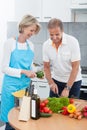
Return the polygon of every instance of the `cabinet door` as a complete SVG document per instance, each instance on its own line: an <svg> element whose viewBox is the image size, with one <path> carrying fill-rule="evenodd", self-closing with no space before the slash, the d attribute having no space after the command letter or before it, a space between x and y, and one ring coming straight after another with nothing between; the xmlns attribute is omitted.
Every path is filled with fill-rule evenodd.
<svg viewBox="0 0 87 130"><path fill-rule="evenodd" d="M42 11L43 17L43 21L49 21L51 17L52 18L55 18L53 17L61 19L63 22L69 22L71 19L71 14L70 16L71 12L70 9L71 1L69 0L65 1L67 0L59 0L61 1L55 0L43 0L43 4L42 2L43 8L42 6L43 10L43 13Z"/></svg>
<svg viewBox="0 0 87 130"><path fill-rule="evenodd" d="M37 90L38 94L42 100L43 99L50 97L49 96L49 87L48 83L40 83L39 85L38 83L38 87Z"/></svg>
<svg viewBox="0 0 87 130"><path fill-rule="evenodd" d="M46 82L38 82L34 81L31 83L35 85L34 86L37 88L37 92L40 98L43 99L48 98L49 97L49 93L50 89L48 83Z"/></svg>
<svg viewBox="0 0 87 130"><path fill-rule="evenodd" d="M87 4L87 0L72 0L72 3L75 4L79 5L83 5Z"/></svg>
<svg viewBox="0 0 87 130"><path fill-rule="evenodd" d="M20 20L21 18L22 17L27 14L30 14L34 16L40 21L41 21L41 0L15 0L15 18L16 20Z"/></svg>

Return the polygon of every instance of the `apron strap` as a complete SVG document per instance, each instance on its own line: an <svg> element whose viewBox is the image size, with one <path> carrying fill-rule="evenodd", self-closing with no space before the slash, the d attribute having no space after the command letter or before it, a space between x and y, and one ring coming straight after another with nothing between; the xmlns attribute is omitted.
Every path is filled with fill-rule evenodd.
<svg viewBox="0 0 87 130"><path fill-rule="evenodd" d="M28 51L30 48L30 47L27 40L26 41Z"/></svg>
<svg viewBox="0 0 87 130"><path fill-rule="evenodd" d="M16 37L16 49L18 49L18 43L17 45L18 41L18 37ZM29 51L30 47L27 40L26 41L27 48Z"/></svg>
<svg viewBox="0 0 87 130"><path fill-rule="evenodd" d="M18 39L18 37L16 37L16 49L18 49L18 43L17 45Z"/></svg>

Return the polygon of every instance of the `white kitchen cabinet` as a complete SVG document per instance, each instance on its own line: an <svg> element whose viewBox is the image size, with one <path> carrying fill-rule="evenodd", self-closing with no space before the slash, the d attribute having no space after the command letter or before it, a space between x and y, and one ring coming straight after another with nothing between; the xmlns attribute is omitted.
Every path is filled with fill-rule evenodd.
<svg viewBox="0 0 87 130"><path fill-rule="evenodd" d="M33 83L36 89L37 87L37 92L40 98L43 99L50 97L49 96L49 92L50 90L49 85L45 79L42 79L42 80L35 78L37 79L33 79L32 81L32 85Z"/></svg>
<svg viewBox="0 0 87 130"><path fill-rule="evenodd" d="M61 1L55 0L43 0L43 4L42 2L43 6L43 10L42 11L43 17L43 21L49 21L50 18L55 18L53 17L61 19L63 22L70 22L71 20L71 14L70 7L71 1L69 0L65 1L67 0L59 0Z"/></svg>
<svg viewBox="0 0 87 130"><path fill-rule="evenodd" d="M41 21L41 7L42 9L41 4L41 0L15 0L15 20L18 21L25 15L28 14L30 14L34 16L40 21Z"/></svg>
<svg viewBox="0 0 87 130"><path fill-rule="evenodd" d="M72 16L71 20L72 18L72 22L87 22L87 0L72 0L71 9L71 18Z"/></svg>
<svg viewBox="0 0 87 130"><path fill-rule="evenodd" d="M55 17L60 19L64 22L70 22L71 20L71 13L70 8L71 0L66 0L68 1L64 0L59 1L57 0L31 0L33 1L29 0L15 0L15 16L16 20L20 20L21 17L26 14L31 14L36 17L39 21L44 22L48 22L50 19Z"/></svg>
<svg viewBox="0 0 87 130"><path fill-rule="evenodd" d="M71 8L74 9L87 9L87 0L72 0Z"/></svg>
<svg viewBox="0 0 87 130"><path fill-rule="evenodd" d="M49 97L49 87L48 83L40 82L38 83L37 92L41 99L44 99Z"/></svg>

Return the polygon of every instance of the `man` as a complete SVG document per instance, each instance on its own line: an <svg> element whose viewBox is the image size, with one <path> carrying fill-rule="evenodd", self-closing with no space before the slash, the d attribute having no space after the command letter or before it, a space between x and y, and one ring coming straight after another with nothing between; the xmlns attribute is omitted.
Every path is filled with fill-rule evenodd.
<svg viewBox="0 0 87 130"><path fill-rule="evenodd" d="M80 93L81 81L81 77L80 60L80 50L78 40L72 36L65 34L63 28L63 24L61 20L54 18L50 20L48 24L48 29L50 37L43 45L43 54L44 70L46 78L48 81L50 88L50 97L56 97L60 96L71 97L75 97L79 98Z"/></svg>

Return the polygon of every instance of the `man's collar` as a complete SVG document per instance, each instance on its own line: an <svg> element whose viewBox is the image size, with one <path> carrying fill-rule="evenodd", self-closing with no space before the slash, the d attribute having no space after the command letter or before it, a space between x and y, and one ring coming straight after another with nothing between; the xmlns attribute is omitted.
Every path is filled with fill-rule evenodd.
<svg viewBox="0 0 87 130"><path fill-rule="evenodd" d="M67 34L63 33L62 38L62 44L67 44L66 35Z"/></svg>

